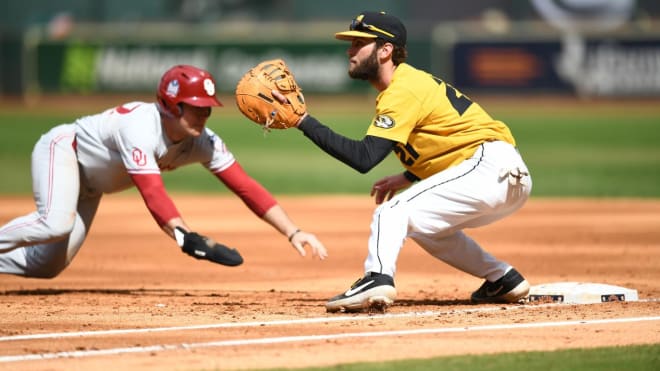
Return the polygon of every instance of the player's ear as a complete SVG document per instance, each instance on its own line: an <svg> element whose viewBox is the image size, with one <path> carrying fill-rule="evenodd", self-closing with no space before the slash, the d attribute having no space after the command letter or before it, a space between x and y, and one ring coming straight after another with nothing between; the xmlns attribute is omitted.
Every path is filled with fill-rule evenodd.
<svg viewBox="0 0 660 371"><path fill-rule="evenodd" d="M391 43L387 42L385 43L379 47L378 52L380 58L391 58L394 50L394 45Z"/></svg>

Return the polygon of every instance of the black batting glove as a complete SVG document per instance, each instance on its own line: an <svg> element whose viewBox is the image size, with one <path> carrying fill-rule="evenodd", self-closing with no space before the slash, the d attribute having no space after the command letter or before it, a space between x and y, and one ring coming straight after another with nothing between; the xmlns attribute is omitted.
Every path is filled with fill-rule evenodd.
<svg viewBox="0 0 660 371"><path fill-rule="evenodd" d="M178 226L175 230L175 236L177 241L183 252L197 259L201 259L228 266L237 266L243 264L243 259L237 250L218 243L207 237L194 232L187 232Z"/></svg>

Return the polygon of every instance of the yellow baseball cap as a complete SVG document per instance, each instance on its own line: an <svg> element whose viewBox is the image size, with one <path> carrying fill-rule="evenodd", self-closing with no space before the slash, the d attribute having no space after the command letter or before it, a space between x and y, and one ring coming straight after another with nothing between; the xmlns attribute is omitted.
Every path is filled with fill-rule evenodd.
<svg viewBox="0 0 660 371"><path fill-rule="evenodd" d="M405 46L407 34L405 26L399 19L384 12L365 11L358 15L351 23L348 31L339 32L335 34L335 39L350 41L355 38L380 38L388 42L401 46Z"/></svg>

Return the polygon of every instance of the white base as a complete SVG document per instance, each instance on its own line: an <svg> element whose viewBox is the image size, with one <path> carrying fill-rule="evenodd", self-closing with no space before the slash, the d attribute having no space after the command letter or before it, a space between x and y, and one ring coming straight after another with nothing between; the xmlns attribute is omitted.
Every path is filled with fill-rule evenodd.
<svg viewBox="0 0 660 371"><path fill-rule="evenodd" d="M531 286L528 297L528 302L556 302L572 304L589 304L616 301L639 301L637 290L612 285L593 283L567 282L557 282Z"/></svg>

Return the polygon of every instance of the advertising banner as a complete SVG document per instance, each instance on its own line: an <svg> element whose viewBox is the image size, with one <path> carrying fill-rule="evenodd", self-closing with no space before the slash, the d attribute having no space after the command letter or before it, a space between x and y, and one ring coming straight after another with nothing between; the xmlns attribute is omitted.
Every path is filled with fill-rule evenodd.
<svg viewBox="0 0 660 371"><path fill-rule="evenodd" d="M336 94L371 91L370 84L350 79L347 73L346 45L342 43L324 43L314 42L186 44L146 43L92 43L43 41L35 47L27 73L29 86L40 92L102 93L111 92L153 92L163 71L176 64L192 64L209 70L217 79L219 92L231 93L240 78L249 68L266 59L281 58L289 65L306 93ZM585 96L660 96L660 39L584 39L577 37L558 37L535 40L458 40L441 48L437 44L419 43L413 45L416 59L411 58L410 63L417 67L443 73L441 77L468 92L500 92L516 94L551 93L579 94ZM433 49L443 50L443 57L434 60L423 51Z"/></svg>
<svg viewBox="0 0 660 371"><path fill-rule="evenodd" d="M369 88L368 84L352 81L347 74L346 44L306 44L302 43L280 44L203 45L181 44L110 44L44 42L36 47L35 80L31 83L43 92L62 92L91 93L135 91L144 92L153 92L163 71L176 64L190 64L209 70L217 80L219 92L232 92L241 76L254 65L266 59L281 58L289 65L305 92L326 93L336 93L350 91L362 91Z"/></svg>
<svg viewBox="0 0 660 371"><path fill-rule="evenodd" d="M573 92L587 96L651 96L660 95L660 40L636 40L584 39L567 37L561 40L487 42L461 41L454 45L452 59L454 83L467 90L518 92L522 93L545 92Z"/></svg>

